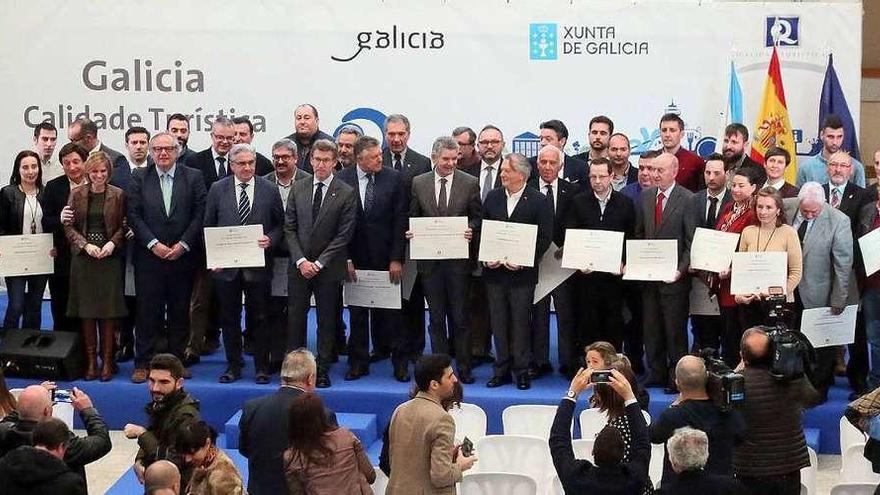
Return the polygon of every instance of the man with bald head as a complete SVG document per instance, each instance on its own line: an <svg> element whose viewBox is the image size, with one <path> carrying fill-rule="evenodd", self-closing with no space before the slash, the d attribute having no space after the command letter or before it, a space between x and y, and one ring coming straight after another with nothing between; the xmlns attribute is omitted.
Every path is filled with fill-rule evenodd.
<svg viewBox="0 0 880 495"><path fill-rule="evenodd" d="M665 443L672 437L678 428L689 427L706 432L709 439L709 458L704 470L713 474L732 475L732 458L734 446L740 442L745 432L745 424L741 415L737 410L722 411L707 394L707 370L703 359L689 355L681 358L675 367L675 381L680 392L678 398L649 427L652 443ZM677 476L670 463L667 455L664 460L664 469L661 488L676 480Z"/></svg>
<svg viewBox="0 0 880 495"><path fill-rule="evenodd" d="M180 473L176 465L169 461L165 460L160 460L153 463L145 470L144 481L145 494L152 495L179 495L181 488L181 480Z"/></svg>

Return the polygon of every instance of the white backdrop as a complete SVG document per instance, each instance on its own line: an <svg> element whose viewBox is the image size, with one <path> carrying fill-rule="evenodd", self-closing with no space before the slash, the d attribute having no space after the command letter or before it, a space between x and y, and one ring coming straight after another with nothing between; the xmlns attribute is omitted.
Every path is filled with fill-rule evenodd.
<svg viewBox="0 0 880 495"><path fill-rule="evenodd" d="M0 70L5 91L0 101L0 182L5 182L15 152L31 146L32 125L47 118L61 126L59 143L66 143L66 124L87 107L92 119L108 121L98 136L111 147L123 152L122 134L133 118L152 131L164 128L166 115L176 112L194 115L190 145L195 151L208 146L207 123L219 112L253 116L259 130L254 144L266 154L273 141L292 132L292 110L298 103L311 102L319 109L321 129L332 133L343 120L353 121L376 137L383 114L404 112L413 122L412 147L425 153L433 138L463 124L478 129L490 121L504 130L509 150L529 149L526 132L536 132L539 121L559 117L571 131L570 146L583 143L590 116L606 113L639 147L656 146L658 117L670 108L681 113L689 132L685 145L695 149L702 138L714 136L724 123L730 60L736 64L743 88L746 126L752 129L770 57L765 38L775 15L786 23L780 54L785 89L794 128L804 130L798 152L807 154L816 135L819 96L828 53L833 52L839 77L858 126L861 50L861 4L778 3L704 3L675 1L499 0L395 1L339 0L236 1L226 0L136 2L115 0L64 1L50 0L5 0L0 5Z"/></svg>

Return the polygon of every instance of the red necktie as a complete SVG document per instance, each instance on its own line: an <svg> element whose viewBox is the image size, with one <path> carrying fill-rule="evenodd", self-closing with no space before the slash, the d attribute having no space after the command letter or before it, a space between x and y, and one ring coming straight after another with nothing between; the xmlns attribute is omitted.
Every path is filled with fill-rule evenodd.
<svg viewBox="0 0 880 495"><path fill-rule="evenodd" d="M657 200L656 200L654 216L655 222L655 227L659 226L662 220L663 212L663 201L665 197L664 193L662 191L658 191Z"/></svg>

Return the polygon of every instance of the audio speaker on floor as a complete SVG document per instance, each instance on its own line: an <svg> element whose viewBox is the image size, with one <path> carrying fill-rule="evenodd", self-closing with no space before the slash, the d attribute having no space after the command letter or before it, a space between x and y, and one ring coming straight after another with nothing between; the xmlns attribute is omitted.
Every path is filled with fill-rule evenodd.
<svg viewBox="0 0 880 495"><path fill-rule="evenodd" d="M60 332L22 329L7 329L0 339L0 364L4 369L6 376L10 376L65 381L75 380L83 376L86 363L80 334L72 332Z"/></svg>

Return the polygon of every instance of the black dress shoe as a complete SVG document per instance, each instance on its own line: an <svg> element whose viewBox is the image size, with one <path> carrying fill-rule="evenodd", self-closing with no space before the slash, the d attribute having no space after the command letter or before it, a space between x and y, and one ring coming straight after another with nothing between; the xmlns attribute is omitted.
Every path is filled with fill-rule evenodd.
<svg viewBox="0 0 880 495"><path fill-rule="evenodd" d="M332 385L328 375L324 372L319 372L317 375L315 384L316 388L328 388Z"/></svg>
<svg viewBox="0 0 880 495"><path fill-rule="evenodd" d="M219 383L231 383L236 381L241 378L241 369L229 368L219 377Z"/></svg>
<svg viewBox="0 0 880 495"><path fill-rule="evenodd" d="M400 382L410 382L410 377L407 364L398 364L400 365L395 365L394 374L395 379Z"/></svg>
<svg viewBox="0 0 880 495"><path fill-rule="evenodd" d="M343 378L348 381L356 380L364 376L369 375L369 369L365 367L359 366L352 366Z"/></svg>
<svg viewBox="0 0 880 495"><path fill-rule="evenodd" d="M133 357L133 351L132 346L128 345L122 345L119 349L115 356L115 362L120 363L130 361Z"/></svg>
<svg viewBox="0 0 880 495"><path fill-rule="evenodd" d="M513 382L509 376L495 376L487 382L486 385L489 388L495 388Z"/></svg>
<svg viewBox="0 0 880 495"><path fill-rule="evenodd" d="M527 390L531 388L531 379L528 373L522 373L517 379L517 383L516 385L517 389L522 390Z"/></svg>
<svg viewBox="0 0 880 495"><path fill-rule="evenodd" d="M459 370L458 379L461 383L466 384L472 384L476 381L470 369L463 368Z"/></svg>
<svg viewBox="0 0 880 495"><path fill-rule="evenodd" d="M200 362L200 356L194 354L186 353L183 358L182 363L185 367L190 367Z"/></svg>
<svg viewBox="0 0 880 495"><path fill-rule="evenodd" d="M389 358L391 353L378 351L373 351L370 355L370 363L375 363Z"/></svg>
<svg viewBox="0 0 880 495"><path fill-rule="evenodd" d="M256 375L255 379L255 383L258 384L264 385L265 384L269 384L271 380L269 373L259 372Z"/></svg>

